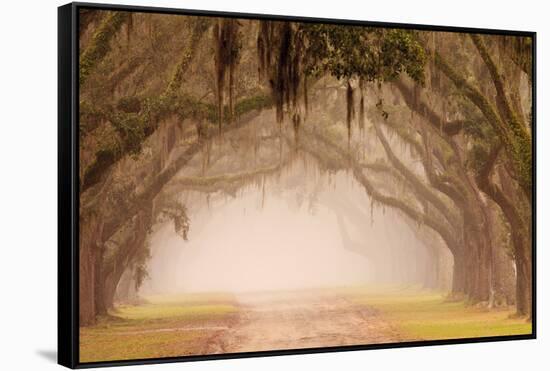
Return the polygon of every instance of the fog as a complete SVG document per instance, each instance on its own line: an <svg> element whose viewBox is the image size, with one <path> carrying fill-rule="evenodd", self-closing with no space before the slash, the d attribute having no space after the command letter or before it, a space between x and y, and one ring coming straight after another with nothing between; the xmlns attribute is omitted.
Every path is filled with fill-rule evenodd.
<svg viewBox="0 0 550 371"><path fill-rule="evenodd" d="M182 196L188 208L191 225L187 242L176 234L172 224L166 222L154 231L150 239L151 257L149 264L149 278L141 288L142 294L214 291L240 292L282 290L367 284L400 283L421 283L429 260L424 247L403 217L394 210L371 206L369 198L349 173L342 171L331 174L321 172L307 160L296 160L274 179L264 179L262 186L252 185L240 190L235 198L217 193L208 197L198 192L189 192Z"/></svg>

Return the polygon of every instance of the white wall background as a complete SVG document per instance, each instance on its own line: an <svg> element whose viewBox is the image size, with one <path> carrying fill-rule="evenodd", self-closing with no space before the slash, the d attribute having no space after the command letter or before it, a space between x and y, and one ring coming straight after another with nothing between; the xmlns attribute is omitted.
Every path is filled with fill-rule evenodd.
<svg viewBox="0 0 550 371"><path fill-rule="evenodd" d="M6 370L37 370L60 369L55 363L56 339L56 122L57 6L64 3L58 0L12 1L3 1L0 13L0 228L0 368ZM549 75L543 68L550 63L550 24L544 0L483 1L477 0L434 1L408 0L364 1L351 0L319 1L274 0L268 1L224 0L141 0L125 1L119 3L290 15L460 26L529 30L538 32L538 225L538 341L527 341L383 350L171 364L152 366L148 369L203 371L226 370L336 370L394 370L491 370L546 369L550 363L550 330L548 288L550 276L550 264L547 246L550 241L549 215L550 205L549 186L550 132L546 125L545 88L550 87Z"/></svg>

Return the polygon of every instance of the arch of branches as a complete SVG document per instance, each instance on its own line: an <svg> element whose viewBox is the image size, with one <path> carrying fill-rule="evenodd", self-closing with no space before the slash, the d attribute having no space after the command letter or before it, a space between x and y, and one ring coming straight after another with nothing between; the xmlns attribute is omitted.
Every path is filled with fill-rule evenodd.
<svg viewBox="0 0 550 371"><path fill-rule="evenodd" d="M531 185L530 39L516 37L452 34L376 28L96 11L81 16L80 190L80 324L90 324L112 307L116 296L124 296L144 280L149 252L148 237L158 224L170 221L184 240L192 223L178 195L190 191L233 195L243 187L262 184L266 178L275 178L291 163L307 155L325 172L346 171L367 192L373 207L393 208L412 225L422 240L447 249L453 258L451 295L491 306L501 302L516 305L519 315L531 315Z"/></svg>

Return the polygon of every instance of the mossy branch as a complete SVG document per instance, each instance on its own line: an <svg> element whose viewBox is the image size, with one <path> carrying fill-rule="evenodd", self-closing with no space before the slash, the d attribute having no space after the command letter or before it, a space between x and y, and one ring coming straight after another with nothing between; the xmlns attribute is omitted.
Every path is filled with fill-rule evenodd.
<svg viewBox="0 0 550 371"><path fill-rule="evenodd" d="M156 131L162 119L171 115L178 115L181 121L187 118L194 118L198 121L207 121L201 127L200 136L212 136L214 133L212 124L217 122L217 111L214 105L201 102L191 96L174 96L168 97L164 95L158 98L146 99L138 104L142 107L139 113L130 113L120 112L109 114L109 120L119 134L116 146L109 145L98 150L92 163L84 172L81 185L81 191L84 192L101 181L104 175L111 166L126 155L139 153L142 143L152 134ZM247 113L256 110L261 110L271 106L271 98L267 95L259 95L249 98L243 99L235 105L235 117L238 118Z"/></svg>
<svg viewBox="0 0 550 371"><path fill-rule="evenodd" d="M513 162L522 188L529 197L531 193L532 181L532 140L525 124L520 121L519 116L513 109L510 101L505 91L504 83L499 70L489 53L480 35L472 34L471 38L487 68L489 72L497 93L496 97L497 107L503 120L506 124L507 128L501 135L506 135L506 138L501 138L507 149L512 155Z"/></svg>
<svg viewBox="0 0 550 371"><path fill-rule="evenodd" d="M505 194L498 185L491 180L491 175L497 161L499 153L501 150L501 144L497 143L490 148L489 153L485 156L487 157L484 165L476 175L476 181L481 190L489 196L501 209L508 220L511 226L515 226L523 229L524 223L519 213L509 198Z"/></svg>
<svg viewBox="0 0 550 371"><path fill-rule="evenodd" d="M413 146L422 159L427 176L432 186L444 193L452 199L458 207L463 208L470 190L467 171L459 160L460 156L460 152L452 137L461 131L465 121L460 120L449 122L445 122L442 117L438 114L420 99L415 99L411 88L406 85L403 81L399 80L395 83L410 110L424 118L423 124L429 127L440 138L444 141L457 159L454 163L457 171L456 177L448 170L443 174L436 174L433 170L433 166L430 160L432 154L426 150L419 149L420 144L415 141ZM412 144L410 136L404 137L398 130L398 133L407 143ZM444 161L439 160L444 165Z"/></svg>
<svg viewBox="0 0 550 371"><path fill-rule="evenodd" d="M449 138L460 133L465 123L465 120L455 120L451 121L445 120L434 112L426 103L416 97L412 87L409 87L401 78L393 82L394 86L396 86L400 92L408 107L414 112L425 117L436 133L443 139L447 141L450 140Z"/></svg>
<svg viewBox="0 0 550 371"><path fill-rule="evenodd" d="M386 164L382 162L373 162L369 163L360 163L359 166L363 168L371 171L377 173L387 174L391 176L396 179L403 180L403 176L393 167Z"/></svg>
<svg viewBox="0 0 550 371"><path fill-rule="evenodd" d="M94 34L90 44L84 51L80 57L79 66L79 82L81 86L84 85L89 75L111 49L111 41L118 32L123 24L128 21L129 16L128 12L115 11L105 17Z"/></svg>
<svg viewBox="0 0 550 371"><path fill-rule="evenodd" d="M281 170L285 163L277 163L276 165L259 168L245 172L230 174L224 174L215 176L197 177L187 177L178 179L174 181L174 184L187 190L196 190L201 192L212 193L220 190L224 190L226 191L231 189L236 190L254 181L259 177L273 174Z"/></svg>
<svg viewBox="0 0 550 371"><path fill-rule="evenodd" d="M385 205L399 210L416 222L427 226L440 235L452 253L457 254L461 254L461 247L455 238L456 233L450 229L446 223L442 223L434 216L421 211L404 201L392 196L386 195L377 190L365 175L361 165L353 157L349 152L341 148L336 144L319 133L303 130L303 133L308 133L320 141L328 146L341 157L341 161L350 167L355 177L363 187L369 196L375 201ZM319 153L318 155L323 157L323 154Z"/></svg>
<svg viewBox="0 0 550 371"><path fill-rule="evenodd" d="M480 90L468 82L453 68L449 64L439 53L435 52L435 64L454 84L459 91L475 105L479 108L489 123L495 130L504 145L505 149L512 157L514 168L514 173L517 174L521 187L529 199L532 192L532 180L531 176L532 172L532 147L530 138L525 136L524 129L516 123L503 121L497 112L496 109L480 91Z"/></svg>
<svg viewBox="0 0 550 371"><path fill-rule="evenodd" d="M355 177L364 188L368 195L373 199L385 205L399 210L416 222L427 226L440 235L445 242L450 251L455 255L460 254L461 250L460 246L454 237L455 233L444 224L439 222L436 218L431 215L420 211L400 199L380 193L369 181L362 171L360 171L357 167L353 167L353 172Z"/></svg>
<svg viewBox="0 0 550 371"><path fill-rule="evenodd" d="M199 48L198 47L201 40L210 25L210 19L202 17L197 17L193 29L189 42L183 52L179 62L176 66L169 84L168 85L164 92L165 96L173 95L181 86L186 73Z"/></svg>
<svg viewBox="0 0 550 371"><path fill-rule="evenodd" d="M215 125L209 125L202 136L193 141L176 159L156 176L150 184L144 187L142 191L130 199L123 205L121 205L117 213L111 219L106 221L104 226L102 240L107 241L127 220L135 215L141 210L142 206L146 204L161 192L162 188L175 176L180 169L187 165L196 154L211 140L218 135L218 131ZM241 113L241 119L232 125L223 127L223 132L228 132L238 129L251 122L252 116L245 118L244 116L260 111L270 105L270 98L263 99L258 96L243 100L243 106L249 110ZM94 205L91 204L86 207L87 210L93 209ZM258 102L258 105L245 103L246 102ZM211 107L214 111L216 107Z"/></svg>
<svg viewBox="0 0 550 371"><path fill-rule="evenodd" d="M451 225L458 225L457 221L457 217L441 199L425 184L410 170L408 169L394 153L383 132L378 123L374 119L373 124L376 134L384 149L387 157L392 164L404 177L421 197L433 205L443 216L449 223Z"/></svg>

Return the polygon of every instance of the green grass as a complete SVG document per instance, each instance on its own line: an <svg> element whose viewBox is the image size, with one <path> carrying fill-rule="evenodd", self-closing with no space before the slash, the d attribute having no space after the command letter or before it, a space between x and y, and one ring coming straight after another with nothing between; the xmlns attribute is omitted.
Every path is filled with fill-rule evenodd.
<svg viewBox="0 0 550 371"><path fill-rule="evenodd" d="M117 308L116 315L129 320L148 320L171 319L184 319L188 321L195 321L201 319L211 319L217 316L221 316L235 311L235 306L228 304L197 304L185 305L173 304L147 304L139 306L125 306Z"/></svg>
<svg viewBox="0 0 550 371"><path fill-rule="evenodd" d="M135 306L119 306L107 316L99 319L97 325L80 328L80 361L85 362L179 356L189 354L202 354L209 340L218 333L219 329L235 321L238 309L232 296L224 294L209 293L199 294L146 297L146 304Z"/></svg>
<svg viewBox="0 0 550 371"><path fill-rule="evenodd" d="M147 333L143 334L132 334L122 335L115 332L99 332L81 330L80 357L81 362L86 362L120 360L178 356L195 353L189 349L195 349L197 344L204 343L204 335L200 331Z"/></svg>
<svg viewBox="0 0 550 371"><path fill-rule="evenodd" d="M509 335L530 334L532 330L531 322L523 318L514 318L514 308L504 308L490 309L468 305L463 301L449 301L444 294L428 291L413 287L407 288L393 288L381 290L371 289L355 289L349 293L355 303L376 308L385 316L396 324L406 340L425 340L450 339Z"/></svg>

